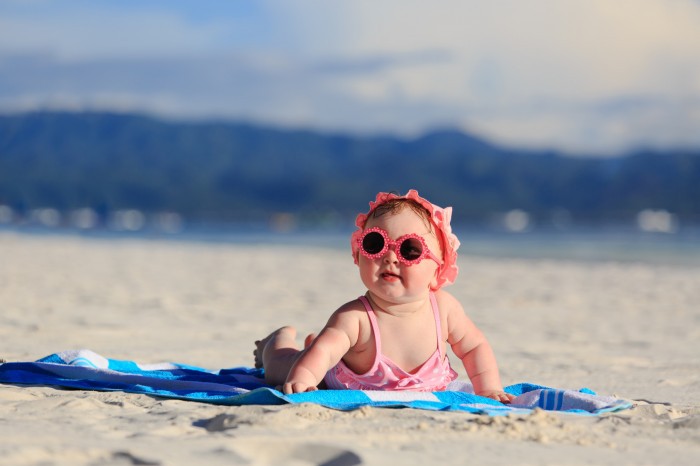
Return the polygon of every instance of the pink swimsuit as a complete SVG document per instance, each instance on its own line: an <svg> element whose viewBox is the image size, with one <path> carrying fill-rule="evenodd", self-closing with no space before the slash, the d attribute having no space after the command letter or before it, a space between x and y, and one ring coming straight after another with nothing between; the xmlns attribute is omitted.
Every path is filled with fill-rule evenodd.
<svg viewBox="0 0 700 466"><path fill-rule="evenodd" d="M440 315L434 294L430 292L430 298L437 329L437 350L413 373L407 373L382 353L381 348L381 339L375 313L367 299L363 295L359 298L365 307L371 324L376 346L376 356L372 368L363 374L356 374L341 360L337 365L329 370L324 379L328 389L381 390L396 390L437 391L444 390L449 383L457 378L458 374L451 368L448 358L444 356L440 350L441 332Z"/></svg>

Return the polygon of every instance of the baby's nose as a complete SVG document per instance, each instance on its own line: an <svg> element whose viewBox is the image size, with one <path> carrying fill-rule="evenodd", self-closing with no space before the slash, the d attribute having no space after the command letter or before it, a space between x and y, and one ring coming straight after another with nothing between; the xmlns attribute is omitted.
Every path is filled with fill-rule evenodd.
<svg viewBox="0 0 700 466"><path fill-rule="evenodd" d="M398 261L398 257L394 248L389 248L384 256L384 261L387 263L397 263Z"/></svg>

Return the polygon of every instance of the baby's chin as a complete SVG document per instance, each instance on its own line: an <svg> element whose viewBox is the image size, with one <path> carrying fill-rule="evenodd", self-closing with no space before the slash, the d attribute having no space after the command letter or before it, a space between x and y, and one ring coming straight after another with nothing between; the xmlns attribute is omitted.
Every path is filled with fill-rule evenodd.
<svg viewBox="0 0 700 466"><path fill-rule="evenodd" d="M368 290L371 297L376 300L380 300L388 304L397 305L408 304L425 300L428 296L431 291L427 287L425 291L417 292L412 292L409 290L403 289L399 290L395 288L391 289L387 289L383 287Z"/></svg>

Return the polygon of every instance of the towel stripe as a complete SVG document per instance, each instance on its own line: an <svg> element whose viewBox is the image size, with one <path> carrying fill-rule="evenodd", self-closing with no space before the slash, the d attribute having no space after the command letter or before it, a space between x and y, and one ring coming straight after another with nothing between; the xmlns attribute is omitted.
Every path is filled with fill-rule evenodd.
<svg viewBox="0 0 700 466"><path fill-rule="evenodd" d="M540 394L537 404L538 407L546 410L555 411L559 411L563 409L565 399L565 395L566 391L557 389L543 389Z"/></svg>

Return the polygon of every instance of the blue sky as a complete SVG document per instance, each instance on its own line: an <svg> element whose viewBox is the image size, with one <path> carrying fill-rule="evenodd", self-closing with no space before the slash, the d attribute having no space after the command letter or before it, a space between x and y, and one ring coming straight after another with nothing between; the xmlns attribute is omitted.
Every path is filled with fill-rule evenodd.
<svg viewBox="0 0 700 466"><path fill-rule="evenodd" d="M638 147L700 147L700 2L696 0L439 0L369 0L188 1L3 0L0 4L0 112L45 108L137 111L175 118L210 118L243 119L278 125L367 134L387 132L411 137L438 127L456 127L503 144L524 147L548 147L576 153L609 154Z"/></svg>

